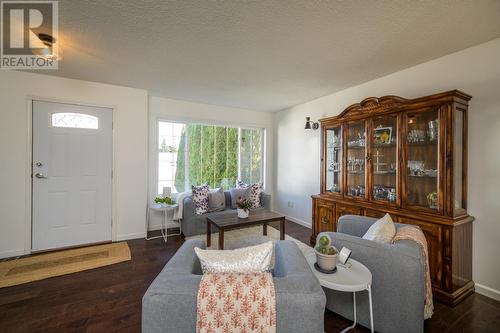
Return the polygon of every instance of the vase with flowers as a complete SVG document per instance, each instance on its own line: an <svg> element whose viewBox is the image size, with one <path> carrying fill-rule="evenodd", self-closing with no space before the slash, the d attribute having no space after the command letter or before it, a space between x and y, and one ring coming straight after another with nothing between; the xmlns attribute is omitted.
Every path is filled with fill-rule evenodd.
<svg viewBox="0 0 500 333"><path fill-rule="evenodd" d="M236 202L237 210L237 214L239 218L248 218L250 209L252 205L251 206L251 202L247 199L243 198L238 198L240 199Z"/></svg>

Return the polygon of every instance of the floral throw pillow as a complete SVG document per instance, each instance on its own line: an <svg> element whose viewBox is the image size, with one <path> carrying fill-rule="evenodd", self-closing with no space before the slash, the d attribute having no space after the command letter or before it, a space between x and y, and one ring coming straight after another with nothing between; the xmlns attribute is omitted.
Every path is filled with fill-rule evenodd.
<svg viewBox="0 0 500 333"><path fill-rule="evenodd" d="M207 213L209 210L209 188L208 184L205 184L200 186L196 186L192 185L192 199L195 204L195 211L197 215L201 215Z"/></svg>
<svg viewBox="0 0 500 333"><path fill-rule="evenodd" d="M263 191L263 183L261 182L253 184L248 184L243 182L239 180L237 180L237 188L250 188L250 190L249 199L252 204L252 208L257 208L261 207L260 198Z"/></svg>

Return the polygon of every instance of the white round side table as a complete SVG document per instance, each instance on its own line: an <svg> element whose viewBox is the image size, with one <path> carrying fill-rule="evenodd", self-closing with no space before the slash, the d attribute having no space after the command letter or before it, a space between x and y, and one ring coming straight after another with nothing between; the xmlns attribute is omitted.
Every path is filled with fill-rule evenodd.
<svg viewBox="0 0 500 333"><path fill-rule="evenodd" d="M306 257L307 260L313 272L316 276L323 287L334 290L353 293L353 317L354 321L352 325L343 330L342 333L354 328L357 323L356 292L367 290L369 295L370 328L372 333L374 333L372 300L371 288L372 280L372 275L369 269L361 263L351 258L345 265L338 264L336 273L330 274L325 274L320 272L313 267L316 262L316 255L313 254Z"/></svg>
<svg viewBox="0 0 500 333"><path fill-rule="evenodd" d="M182 231L181 228L181 223L178 223L179 230L180 230L178 234L173 234L167 235L167 216L169 211L175 211L179 205L175 204L173 205L157 204L153 204L148 207L147 213L146 224L146 240L150 240L159 238L163 238L166 244L168 236L180 235ZM161 228L161 236L148 237L147 235L149 227L150 213L151 210L156 211L163 212L163 220Z"/></svg>

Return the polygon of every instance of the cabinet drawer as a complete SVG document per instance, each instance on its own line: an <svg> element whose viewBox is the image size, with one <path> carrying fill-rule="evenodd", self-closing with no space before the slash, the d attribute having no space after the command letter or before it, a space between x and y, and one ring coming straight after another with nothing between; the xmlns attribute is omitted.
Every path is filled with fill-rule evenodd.
<svg viewBox="0 0 500 333"><path fill-rule="evenodd" d="M315 218L316 230L316 234L321 232L334 231L334 218L335 204L327 201L318 201L316 204L316 213Z"/></svg>
<svg viewBox="0 0 500 333"><path fill-rule="evenodd" d="M439 225L422 221L405 218L402 217L398 219L400 223L415 225L419 226L423 232L427 240L429 260L429 264L431 279L433 286L440 288L442 287L443 277L443 255L442 248L443 250L442 227Z"/></svg>

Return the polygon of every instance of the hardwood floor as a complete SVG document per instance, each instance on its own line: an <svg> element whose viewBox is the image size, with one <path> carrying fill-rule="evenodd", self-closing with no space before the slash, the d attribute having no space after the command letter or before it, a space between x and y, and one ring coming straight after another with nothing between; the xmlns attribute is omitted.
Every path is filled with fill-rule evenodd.
<svg viewBox="0 0 500 333"><path fill-rule="evenodd" d="M141 299L148 286L184 241L182 237L170 237L167 245L160 239L149 241L141 239L128 241L132 254L132 260L123 263L12 287L0 289L0 332L136 332L140 332L141 322ZM425 323L425 332L499 332L500 322L500 302L475 294L454 309L435 302L435 315ZM325 332L338 332L351 323L327 310L325 314ZM287 221L286 233L306 243L310 236L310 229ZM368 330L358 327L352 332L368 332Z"/></svg>

